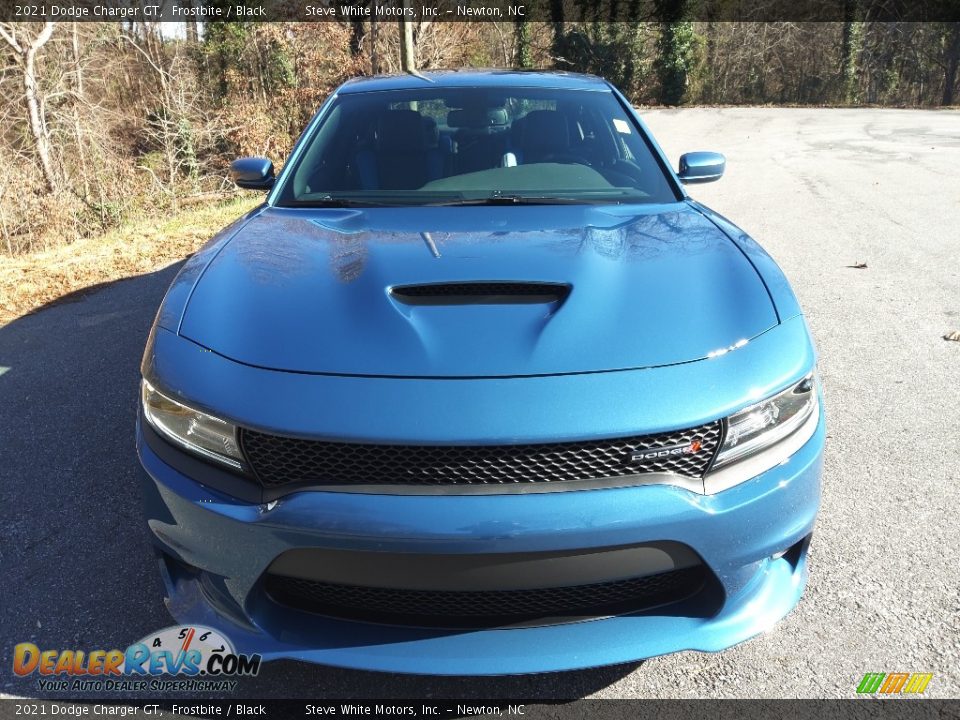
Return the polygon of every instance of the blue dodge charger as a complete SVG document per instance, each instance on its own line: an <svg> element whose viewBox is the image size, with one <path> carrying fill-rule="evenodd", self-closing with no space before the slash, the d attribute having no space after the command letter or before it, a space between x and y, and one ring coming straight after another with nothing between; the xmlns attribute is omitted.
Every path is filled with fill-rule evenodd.
<svg viewBox="0 0 960 720"><path fill-rule="evenodd" d="M237 186L267 191L265 203L222 231L184 265L161 305L145 351L137 443L145 477L147 515L171 612L180 622L218 627L241 652L380 671L444 674L498 674L552 671L625 662L682 650L719 651L768 629L796 605L805 586L807 553L818 507L825 432L815 353L800 307L784 275L767 253L734 224L687 196L683 185L719 179L726 163L718 153L690 152L674 172L634 109L609 82L580 74L493 72L429 73L353 80L337 89L316 114L277 176L269 159L243 158L230 168Z"/></svg>

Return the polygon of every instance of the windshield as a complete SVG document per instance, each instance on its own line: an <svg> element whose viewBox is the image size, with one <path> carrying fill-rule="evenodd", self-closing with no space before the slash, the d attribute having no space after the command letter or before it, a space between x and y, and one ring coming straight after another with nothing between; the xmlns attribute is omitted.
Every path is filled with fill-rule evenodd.
<svg viewBox="0 0 960 720"><path fill-rule="evenodd" d="M610 91L525 88L435 88L351 93L339 95L312 132L278 194L278 206L517 204L587 203L665 203L677 199L642 131Z"/></svg>

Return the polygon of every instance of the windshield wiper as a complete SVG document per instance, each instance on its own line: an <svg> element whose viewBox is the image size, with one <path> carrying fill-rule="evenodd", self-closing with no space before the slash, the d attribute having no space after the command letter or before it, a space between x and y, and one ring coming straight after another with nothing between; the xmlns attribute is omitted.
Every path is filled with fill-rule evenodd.
<svg viewBox="0 0 960 720"><path fill-rule="evenodd" d="M481 205L492 206L525 205L570 205L593 204L620 204L620 199L549 196L524 195L516 194L505 194L496 192L486 198L467 198L426 203L426 205L437 206Z"/></svg>
<svg viewBox="0 0 960 720"><path fill-rule="evenodd" d="M294 201L293 207L329 207L336 208L340 207L344 208L351 207L383 207L387 205L381 202L334 197L330 195L326 195L315 199Z"/></svg>
<svg viewBox="0 0 960 720"><path fill-rule="evenodd" d="M312 199L294 201L289 207L327 207L331 208L366 207L405 207L474 206L542 205L622 204L623 200L616 198L571 197L540 195L506 194L496 191L489 196L481 198L467 198L445 199L433 201L401 203L338 197L327 195Z"/></svg>

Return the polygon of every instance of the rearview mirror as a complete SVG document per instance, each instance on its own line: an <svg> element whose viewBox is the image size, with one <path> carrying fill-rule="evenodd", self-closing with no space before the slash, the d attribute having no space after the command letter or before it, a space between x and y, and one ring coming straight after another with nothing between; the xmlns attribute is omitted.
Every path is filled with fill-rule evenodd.
<svg viewBox="0 0 960 720"><path fill-rule="evenodd" d="M230 177L239 188L255 190L267 190L273 186L275 180L273 163L270 159L255 157L245 157L233 161L230 166Z"/></svg>
<svg viewBox="0 0 960 720"><path fill-rule="evenodd" d="M719 153L713 152L698 151L684 154L680 157L678 177L685 184L710 182L718 180L723 175L725 168L725 156Z"/></svg>

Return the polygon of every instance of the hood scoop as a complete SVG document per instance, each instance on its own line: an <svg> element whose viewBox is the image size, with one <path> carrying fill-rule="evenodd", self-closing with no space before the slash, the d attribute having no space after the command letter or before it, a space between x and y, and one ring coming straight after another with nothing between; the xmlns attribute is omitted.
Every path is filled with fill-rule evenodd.
<svg viewBox="0 0 960 720"><path fill-rule="evenodd" d="M571 286L567 284L536 282L454 282L396 286L390 289L391 297L401 303L408 305L445 305L510 304L550 304L563 302L571 292Z"/></svg>
<svg viewBox="0 0 960 720"><path fill-rule="evenodd" d="M178 329L181 336L236 362L274 371L386 378L508 378L589 373L671 365L708 358L776 326L779 321L766 286L745 254L713 223L686 204L670 206L623 206L617 218L593 206L505 207L364 208L361 216L342 209L266 208L241 227L218 251L193 286ZM487 405L475 411L495 425L502 408ZM424 244L426 226L441 258ZM341 402L352 402L349 383L343 383ZM388 404L395 391L384 388L379 400ZM375 418L382 406L372 403L368 414ZM300 409L298 397L283 400Z"/></svg>

